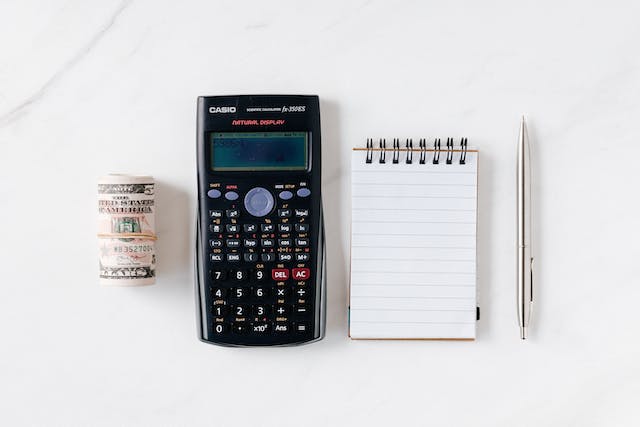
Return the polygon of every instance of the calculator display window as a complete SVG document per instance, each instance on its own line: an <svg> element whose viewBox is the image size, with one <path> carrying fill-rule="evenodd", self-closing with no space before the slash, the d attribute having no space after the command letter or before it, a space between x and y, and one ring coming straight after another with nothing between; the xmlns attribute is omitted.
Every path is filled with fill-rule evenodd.
<svg viewBox="0 0 640 427"><path fill-rule="evenodd" d="M216 171L283 171L308 170L308 155L309 145L307 132L215 132L210 134L211 151L211 170Z"/></svg>

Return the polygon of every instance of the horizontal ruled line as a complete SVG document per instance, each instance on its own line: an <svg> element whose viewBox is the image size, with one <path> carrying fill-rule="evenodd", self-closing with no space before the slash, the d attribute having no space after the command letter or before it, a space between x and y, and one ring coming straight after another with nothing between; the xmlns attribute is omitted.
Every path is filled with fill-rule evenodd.
<svg viewBox="0 0 640 427"><path fill-rule="evenodd" d="M413 196L415 195L409 196L402 196L384 195L384 199L406 199L410 200L419 199L468 199L466 200L472 199L476 199L476 196ZM379 199L382 197L379 195L372 196L352 196L352 199Z"/></svg>
<svg viewBox="0 0 640 427"><path fill-rule="evenodd" d="M352 257L351 260L374 261L384 261L388 260L399 261L408 261L431 262L471 262L475 263L476 259L475 258L467 259L436 259L414 258L408 258L404 257L396 258L387 257L379 258L358 258Z"/></svg>
<svg viewBox="0 0 640 427"><path fill-rule="evenodd" d="M475 175L477 171L446 171L448 172L439 171L427 170L429 171L421 170L404 170L382 169L367 169L369 170L361 169L354 169L351 173L387 173L391 173L398 174L402 173L417 174L423 174L436 175L434 174L451 175L457 174L466 175Z"/></svg>
<svg viewBox="0 0 640 427"><path fill-rule="evenodd" d="M373 295L351 295L351 299L356 298L370 298L393 299L450 299L473 300L477 299L474 297L450 297L446 296L432 297L406 296L389 296L379 295L381 296Z"/></svg>
<svg viewBox="0 0 640 427"><path fill-rule="evenodd" d="M352 245L352 247L357 247L383 250L396 248L401 249L453 249L457 250L476 249L476 246L387 246L389 245L382 246L360 245Z"/></svg>
<svg viewBox="0 0 640 427"><path fill-rule="evenodd" d="M443 237L475 237L476 234L427 234L416 233L394 234L372 233L352 233L352 235L375 236L420 236Z"/></svg>
<svg viewBox="0 0 640 427"><path fill-rule="evenodd" d="M437 324L441 325L452 324L475 324L475 321L465 322L445 322L425 321L421 322L415 321L371 321L357 320L351 319L349 323L370 323L393 324Z"/></svg>
<svg viewBox="0 0 640 427"><path fill-rule="evenodd" d="M379 286L389 287L392 286L420 287L476 287L476 284L452 284L446 283L448 284L408 284L386 283L375 283L357 284L351 283L351 287Z"/></svg>
<svg viewBox="0 0 640 427"><path fill-rule="evenodd" d="M351 222L357 224L380 223L391 223L396 224L409 223L414 224L418 223L423 224L476 224L476 221L404 221L406 222L395 220L389 221L353 221Z"/></svg>
<svg viewBox="0 0 640 427"><path fill-rule="evenodd" d="M381 208L375 207L377 208L352 208L352 211L412 211L431 212L435 212L439 211L444 212L475 212L477 209L435 209L413 208Z"/></svg>
<svg viewBox="0 0 640 427"><path fill-rule="evenodd" d="M351 311L372 311L395 312L469 312L473 310L471 308L467 309L397 309L375 308L356 308L350 307ZM474 306L473 311L477 310Z"/></svg>
<svg viewBox="0 0 640 427"><path fill-rule="evenodd" d="M385 182L375 183L353 182L352 180L352 186L396 186L400 187L409 186L435 186L458 187L474 187L478 186L474 184L459 184L445 183L441 184L427 183L393 183Z"/></svg>

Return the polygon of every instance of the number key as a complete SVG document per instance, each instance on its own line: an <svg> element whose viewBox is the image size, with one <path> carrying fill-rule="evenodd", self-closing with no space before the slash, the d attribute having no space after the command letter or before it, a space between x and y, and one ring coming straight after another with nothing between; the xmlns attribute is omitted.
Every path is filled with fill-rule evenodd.
<svg viewBox="0 0 640 427"><path fill-rule="evenodd" d="M259 270L261 269L254 271L254 277L256 281L259 281L264 280L265 276L264 270Z"/></svg>
<svg viewBox="0 0 640 427"><path fill-rule="evenodd" d="M211 276L214 281L223 281L226 279L227 275L225 270L214 270L211 272Z"/></svg>
<svg viewBox="0 0 640 427"><path fill-rule="evenodd" d="M259 316L268 316L270 307L267 305L254 305L253 308L254 315Z"/></svg>
<svg viewBox="0 0 640 427"><path fill-rule="evenodd" d="M222 334L227 332L228 330L228 325L227 325L223 323L216 323L213 328L214 333L218 334Z"/></svg>
<svg viewBox="0 0 640 427"><path fill-rule="evenodd" d="M214 297L220 299L225 297L226 296L227 290L223 288L215 288L214 287L213 292Z"/></svg>
<svg viewBox="0 0 640 427"><path fill-rule="evenodd" d="M248 296L249 292L248 288L244 287L238 287L233 290L232 296L236 299L244 299Z"/></svg>
<svg viewBox="0 0 640 427"><path fill-rule="evenodd" d="M265 298L267 297L269 292L269 288L265 287L256 287L253 289L253 293L256 298L260 299Z"/></svg>
<svg viewBox="0 0 640 427"><path fill-rule="evenodd" d="M215 316L222 317L226 315L227 313L227 306L223 305L217 305L213 307L213 312Z"/></svg>
<svg viewBox="0 0 640 427"><path fill-rule="evenodd" d="M247 271L243 270L237 270L233 272L233 278L237 281L245 281L247 278Z"/></svg>
<svg viewBox="0 0 640 427"><path fill-rule="evenodd" d="M243 317L248 315L249 313L248 307L245 305L235 305L233 308L233 312L236 317Z"/></svg>

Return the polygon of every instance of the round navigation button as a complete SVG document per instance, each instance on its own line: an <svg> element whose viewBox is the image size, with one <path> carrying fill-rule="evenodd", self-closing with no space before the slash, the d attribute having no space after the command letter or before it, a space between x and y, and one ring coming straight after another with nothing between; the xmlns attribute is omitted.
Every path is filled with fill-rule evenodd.
<svg viewBox="0 0 640 427"><path fill-rule="evenodd" d="M311 194L311 190L310 190L307 188L301 188L299 189L298 189L296 194L300 197L307 197Z"/></svg>
<svg viewBox="0 0 640 427"><path fill-rule="evenodd" d="M269 214L275 205L273 196L267 189L260 187L255 187L248 191L244 199L244 205L247 211L252 215L256 217L263 217Z"/></svg>
<svg viewBox="0 0 640 427"><path fill-rule="evenodd" d="M221 195L221 191L216 189L212 189L208 191L207 194L209 198L219 198Z"/></svg>
<svg viewBox="0 0 640 427"><path fill-rule="evenodd" d="M279 198L283 200L289 200L293 197L293 193L289 191L283 191L278 194Z"/></svg>
<svg viewBox="0 0 640 427"><path fill-rule="evenodd" d="M238 193L233 191L230 191L225 193L225 198L228 200L233 201L238 199L239 197Z"/></svg>

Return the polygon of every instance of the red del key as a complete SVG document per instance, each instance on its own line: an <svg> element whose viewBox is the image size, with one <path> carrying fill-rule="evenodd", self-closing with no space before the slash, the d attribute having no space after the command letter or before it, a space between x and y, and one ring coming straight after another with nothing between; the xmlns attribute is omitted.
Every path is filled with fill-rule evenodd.
<svg viewBox="0 0 640 427"><path fill-rule="evenodd" d="M276 281L280 281L287 280L289 277L289 270L287 269L272 269L272 279Z"/></svg>
<svg viewBox="0 0 640 427"><path fill-rule="evenodd" d="M292 271L292 276L294 280L307 280L310 276L310 269L308 268L293 268Z"/></svg>

